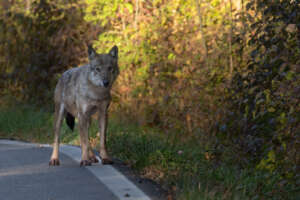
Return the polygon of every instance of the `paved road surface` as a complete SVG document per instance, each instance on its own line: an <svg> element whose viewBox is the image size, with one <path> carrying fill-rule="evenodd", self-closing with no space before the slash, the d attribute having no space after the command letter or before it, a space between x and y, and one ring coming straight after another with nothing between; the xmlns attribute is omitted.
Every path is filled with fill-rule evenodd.
<svg viewBox="0 0 300 200"><path fill-rule="evenodd" d="M147 196L133 184L116 170L110 166L98 164L86 167L79 167L80 155L80 150L78 147L66 146L62 146L60 157L61 165L57 167L48 166L49 159L52 151L50 147L46 146L41 146L25 143L4 140L0 140L0 200L99 200L115 200L119 199L138 200L150 200Z"/></svg>

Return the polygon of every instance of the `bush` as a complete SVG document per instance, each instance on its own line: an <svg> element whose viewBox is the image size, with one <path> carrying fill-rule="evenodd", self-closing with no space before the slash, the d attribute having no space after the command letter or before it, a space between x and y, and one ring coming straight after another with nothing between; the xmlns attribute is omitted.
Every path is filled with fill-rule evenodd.
<svg viewBox="0 0 300 200"><path fill-rule="evenodd" d="M299 139L299 122L300 118L299 113L299 83L300 50L299 45L300 40L299 33L300 23L299 6L296 1L263 1L257 4L249 3L248 10L253 10L256 5L258 17L254 18L250 17L248 21L252 30L249 37L248 48L252 49L246 68L236 73L229 90L230 92L228 98L232 103L224 120L226 131L220 129L219 136L230 134L226 137L234 147L239 156L246 158L243 164L246 165L250 162L256 164L258 168L267 169L271 171L279 171L282 177L295 180L297 177L297 164L299 161L296 151Z"/></svg>
<svg viewBox="0 0 300 200"><path fill-rule="evenodd" d="M85 46L93 37L94 32L91 26L84 21L82 9L79 4L75 5L70 2L66 3L62 1L35 0L28 11L22 9L23 7L22 2L12 4L7 8L1 8L0 25L2 27L0 31L0 55L1 73L4 78L3 86L9 90L8 92L13 92L18 96L24 99L38 100L44 102L52 97L53 90L57 77L57 73L61 73L69 67L73 67L81 63L86 55Z"/></svg>

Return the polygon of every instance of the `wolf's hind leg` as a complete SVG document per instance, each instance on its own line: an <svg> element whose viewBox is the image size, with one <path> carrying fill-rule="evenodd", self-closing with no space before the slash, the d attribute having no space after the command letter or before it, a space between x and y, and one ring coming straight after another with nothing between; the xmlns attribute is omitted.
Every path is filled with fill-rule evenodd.
<svg viewBox="0 0 300 200"><path fill-rule="evenodd" d="M60 164L59 159L59 151L60 133L61 125L63 120L64 114L65 113L64 106L63 104L56 104L55 107L54 124L54 140L53 149L51 157L49 164L50 165L55 166Z"/></svg>

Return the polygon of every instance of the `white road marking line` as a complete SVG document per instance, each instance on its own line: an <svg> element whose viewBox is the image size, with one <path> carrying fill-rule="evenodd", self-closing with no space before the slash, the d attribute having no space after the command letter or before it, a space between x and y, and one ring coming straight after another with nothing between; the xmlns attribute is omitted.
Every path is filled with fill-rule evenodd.
<svg viewBox="0 0 300 200"><path fill-rule="evenodd" d="M105 185L107 186L109 190L121 200L150 200L150 198L134 184L123 175L116 169L109 165L103 165L100 163L93 163L92 166L84 167L88 170L96 177ZM81 160L81 152L80 148L74 146L66 145L60 145L60 151L71 158L79 164ZM7 144L24 146L29 147L51 147L51 145L45 144L35 144L17 141L9 140L0 140L0 144ZM101 158L97 157L100 161L101 163Z"/></svg>

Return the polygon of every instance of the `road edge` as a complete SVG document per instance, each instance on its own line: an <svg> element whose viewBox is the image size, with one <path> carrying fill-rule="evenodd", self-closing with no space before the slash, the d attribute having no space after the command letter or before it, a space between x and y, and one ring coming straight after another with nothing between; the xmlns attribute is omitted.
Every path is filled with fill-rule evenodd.
<svg viewBox="0 0 300 200"><path fill-rule="evenodd" d="M99 163L95 163L91 166L84 167L88 170L99 180L116 196L121 200L150 200L151 198L147 195L125 176L115 168L109 165L102 165L100 157L97 156ZM66 155L79 164L81 160L81 151L79 147L70 145L62 144L60 147L60 152ZM36 144L14 140L1 139L0 144L8 144L25 146L32 147L40 147L40 148L44 147L53 148L48 144Z"/></svg>

